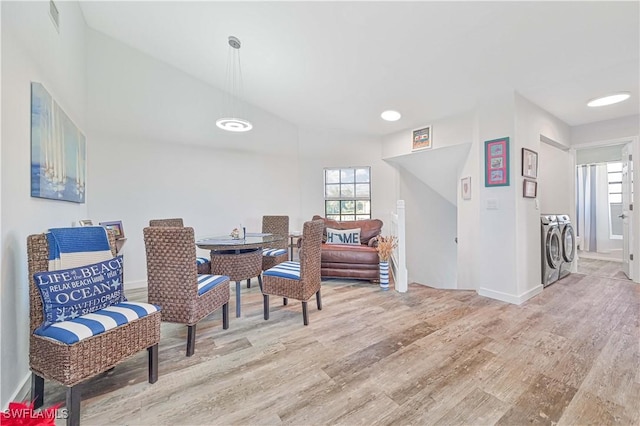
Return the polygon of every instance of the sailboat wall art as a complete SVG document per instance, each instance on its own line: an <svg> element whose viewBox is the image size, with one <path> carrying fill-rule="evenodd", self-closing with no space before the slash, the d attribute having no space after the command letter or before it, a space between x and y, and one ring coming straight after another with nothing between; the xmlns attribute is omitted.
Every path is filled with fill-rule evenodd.
<svg viewBox="0 0 640 426"><path fill-rule="evenodd" d="M86 149L86 142L84 134L74 124L46 90L42 84L31 82L31 196L35 197L80 203L85 203Z"/></svg>

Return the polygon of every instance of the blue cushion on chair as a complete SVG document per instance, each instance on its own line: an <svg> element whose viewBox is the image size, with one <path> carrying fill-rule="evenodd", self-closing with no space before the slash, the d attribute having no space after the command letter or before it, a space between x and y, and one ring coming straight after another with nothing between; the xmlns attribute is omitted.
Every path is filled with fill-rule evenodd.
<svg viewBox="0 0 640 426"><path fill-rule="evenodd" d="M263 251L263 256L276 257L282 255L287 254L287 250L285 249L280 249L264 248Z"/></svg>
<svg viewBox="0 0 640 426"><path fill-rule="evenodd" d="M291 261L286 261L275 266L263 272L263 276L271 276L284 278L296 280L300 280L300 263Z"/></svg>
<svg viewBox="0 0 640 426"><path fill-rule="evenodd" d="M214 275L202 274L198 276L198 295L202 295L219 284L220 284L230 279L228 276L220 275Z"/></svg>
<svg viewBox="0 0 640 426"><path fill-rule="evenodd" d="M210 259L203 257L197 257L196 260L196 265L200 265L208 263L210 263Z"/></svg>
<svg viewBox="0 0 640 426"><path fill-rule="evenodd" d="M100 334L117 327L128 323L160 310L160 308L154 305L146 303L130 302L123 302L105 308L67 321L57 322L49 326L44 326L35 330L34 334L50 338L69 345L76 343L84 339Z"/></svg>
<svg viewBox="0 0 640 426"><path fill-rule="evenodd" d="M56 322L61 322L94 312L111 305L126 301L122 288L122 273L123 259L121 255L109 260L75 268L34 273L34 279L42 297L44 312L44 327Z"/></svg>

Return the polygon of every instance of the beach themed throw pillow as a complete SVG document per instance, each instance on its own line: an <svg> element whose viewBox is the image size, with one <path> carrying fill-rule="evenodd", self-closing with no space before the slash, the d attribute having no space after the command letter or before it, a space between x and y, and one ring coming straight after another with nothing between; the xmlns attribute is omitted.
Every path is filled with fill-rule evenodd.
<svg viewBox="0 0 640 426"><path fill-rule="evenodd" d="M69 269L41 272L34 274L34 279L42 298L44 309L44 327L56 322L60 322L76 318L82 315L88 314L118 303L126 301L123 291L122 282L123 256L118 256L109 260Z"/></svg>
<svg viewBox="0 0 640 426"><path fill-rule="evenodd" d="M351 229L343 230L339 230L330 228L326 228L326 244L336 244L357 245L361 245L360 238L360 228Z"/></svg>

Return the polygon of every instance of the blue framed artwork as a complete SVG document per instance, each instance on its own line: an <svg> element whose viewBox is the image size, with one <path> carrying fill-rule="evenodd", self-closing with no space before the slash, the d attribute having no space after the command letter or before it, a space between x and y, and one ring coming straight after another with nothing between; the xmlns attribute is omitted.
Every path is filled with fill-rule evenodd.
<svg viewBox="0 0 640 426"><path fill-rule="evenodd" d="M31 82L31 196L35 197L79 203L85 203L86 149L86 141L84 135L59 106L47 91L41 83Z"/></svg>
<svg viewBox="0 0 640 426"><path fill-rule="evenodd" d="M498 139L485 141L485 187L505 186L509 186L509 137Z"/></svg>

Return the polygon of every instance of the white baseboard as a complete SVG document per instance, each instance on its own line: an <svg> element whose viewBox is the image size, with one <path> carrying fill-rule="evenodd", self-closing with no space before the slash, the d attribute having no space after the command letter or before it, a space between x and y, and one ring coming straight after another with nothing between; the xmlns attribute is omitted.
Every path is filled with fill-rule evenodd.
<svg viewBox="0 0 640 426"><path fill-rule="evenodd" d="M541 284L525 292L520 295L514 295L493 290L484 288L481 288L477 291L479 295L514 304L519 305L523 303L529 299L541 293L543 289L542 283Z"/></svg>
<svg viewBox="0 0 640 426"><path fill-rule="evenodd" d="M30 401L30 386L31 372L29 371L24 379L20 383L11 396L10 399L3 404L2 411L6 411L8 408L10 402L19 402Z"/></svg>

